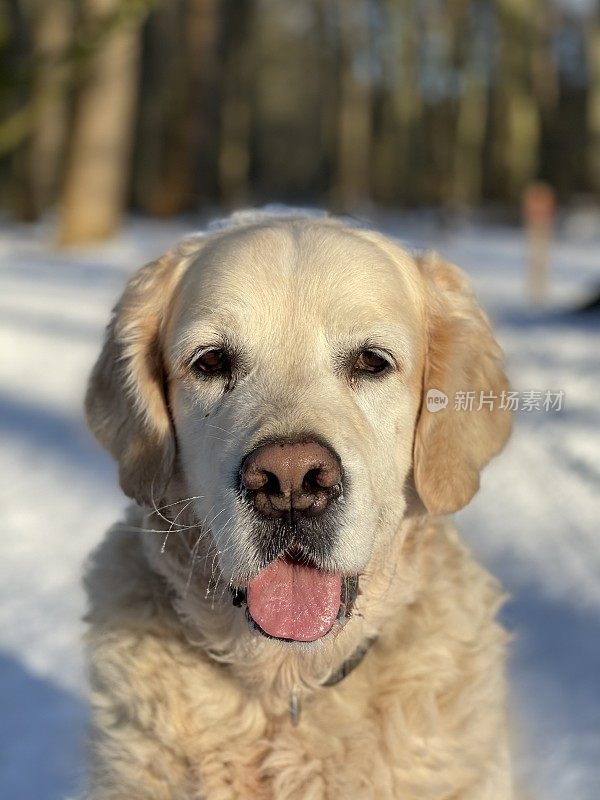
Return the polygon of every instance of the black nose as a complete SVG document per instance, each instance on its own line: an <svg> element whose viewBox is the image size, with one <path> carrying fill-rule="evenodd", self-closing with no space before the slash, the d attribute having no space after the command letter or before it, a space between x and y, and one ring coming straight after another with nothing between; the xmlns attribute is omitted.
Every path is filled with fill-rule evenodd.
<svg viewBox="0 0 600 800"><path fill-rule="evenodd" d="M312 440L271 443L258 447L244 459L241 469L241 483L251 498L257 511L268 517L280 517L292 514L313 517L323 513L331 501L341 494L342 471L339 459L333 451L319 442Z"/></svg>

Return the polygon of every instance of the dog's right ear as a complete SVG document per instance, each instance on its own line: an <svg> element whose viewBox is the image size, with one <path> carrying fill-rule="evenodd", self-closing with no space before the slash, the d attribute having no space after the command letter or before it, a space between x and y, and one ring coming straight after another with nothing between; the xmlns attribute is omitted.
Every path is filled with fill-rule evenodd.
<svg viewBox="0 0 600 800"><path fill-rule="evenodd" d="M500 405L500 396L510 388L503 366L503 354L492 333L487 317L476 301L466 276L456 267L432 253L418 260L428 297L428 345L423 380L424 398L414 441L414 478L418 494L429 512L435 514L453 513L466 505L478 489L480 471L503 446L509 436L511 425L510 412ZM491 397L491 405L458 410L452 401L462 392L469 392L475 397ZM439 411L428 407L427 394L432 390L447 401L448 406Z"/></svg>
<svg viewBox="0 0 600 800"><path fill-rule="evenodd" d="M201 247L199 238L188 240L159 259L144 266L129 281L108 325L103 348L90 377L85 404L89 427L99 442L118 462L121 489L142 505L149 505L162 497L171 478L176 450L176 441L165 393L165 376L161 345L162 330L175 287L190 259Z"/></svg>

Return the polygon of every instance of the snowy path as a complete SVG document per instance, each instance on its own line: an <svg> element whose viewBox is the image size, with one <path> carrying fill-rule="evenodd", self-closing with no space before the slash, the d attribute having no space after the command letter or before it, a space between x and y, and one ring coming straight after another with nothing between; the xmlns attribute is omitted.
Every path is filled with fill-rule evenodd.
<svg viewBox="0 0 600 800"><path fill-rule="evenodd" d="M80 412L85 380L100 343L102 329L127 273L159 252L187 229L181 224L134 223L113 245L66 255L49 249L42 228L5 228L0 239L0 457L0 504L3 534L0 571L0 795L8 800L60 800L76 786L85 713L80 641L83 598L78 581L84 557L126 503L116 488L115 468L88 437ZM564 411L519 413L510 447L485 473L481 494L457 520L474 550L504 582L514 599L505 610L505 620L516 633L512 670L514 701L527 754L521 765L541 800L596 800L600 795L600 444L600 322L528 313L521 300L523 244L518 232L499 229L473 229L443 236L405 221L393 227L414 245L431 244L469 271L508 356L514 389L566 391ZM554 303L567 308L600 280L600 242L561 240L554 251Z"/></svg>

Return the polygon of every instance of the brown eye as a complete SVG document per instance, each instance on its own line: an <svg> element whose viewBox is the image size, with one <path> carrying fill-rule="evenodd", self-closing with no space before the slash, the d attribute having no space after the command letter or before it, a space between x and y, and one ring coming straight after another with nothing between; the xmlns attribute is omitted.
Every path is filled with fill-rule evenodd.
<svg viewBox="0 0 600 800"><path fill-rule="evenodd" d="M229 374L230 370L230 362L226 352L221 349L213 349L204 352L195 359L192 366L195 372L205 375L222 375Z"/></svg>
<svg viewBox="0 0 600 800"><path fill-rule="evenodd" d="M378 353L372 350L363 350L358 356L353 366L353 371L358 372L376 374L386 371L391 366L388 360Z"/></svg>

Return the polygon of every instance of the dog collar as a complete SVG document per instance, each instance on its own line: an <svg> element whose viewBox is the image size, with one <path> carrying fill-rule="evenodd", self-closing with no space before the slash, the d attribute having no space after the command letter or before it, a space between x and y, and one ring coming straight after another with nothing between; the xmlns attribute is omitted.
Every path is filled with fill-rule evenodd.
<svg viewBox="0 0 600 800"><path fill-rule="evenodd" d="M365 656L377 639L377 637L370 637L363 642L342 664L339 668L328 677L320 686L329 687L336 686L360 665ZM291 721L294 726L299 723L302 708L301 699L299 693L295 691L290 694L289 710Z"/></svg>
<svg viewBox="0 0 600 800"><path fill-rule="evenodd" d="M353 652L347 660L343 662L341 666L324 681L322 685L328 687L337 685L339 683L358 667L369 650L375 642L378 637L370 637Z"/></svg>

